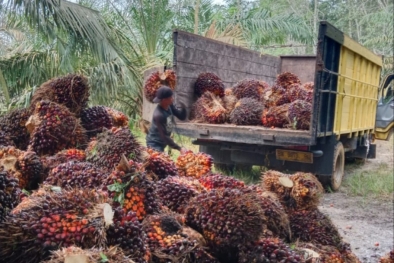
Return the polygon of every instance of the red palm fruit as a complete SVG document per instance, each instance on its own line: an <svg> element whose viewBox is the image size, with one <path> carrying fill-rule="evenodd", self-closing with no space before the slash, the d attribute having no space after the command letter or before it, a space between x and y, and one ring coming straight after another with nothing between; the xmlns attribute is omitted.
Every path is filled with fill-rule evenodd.
<svg viewBox="0 0 394 263"><path fill-rule="evenodd" d="M294 84L301 84L301 82L299 78L294 74L289 72L285 72L278 75L276 80L276 84L286 89L291 85Z"/></svg>
<svg viewBox="0 0 394 263"><path fill-rule="evenodd" d="M159 179L163 179L169 176L174 176L178 175L177 168L174 161L170 158L167 154L156 151L150 148L147 149L148 156L146 160L145 161L145 168L147 172L152 172L157 175Z"/></svg>
<svg viewBox="0 0 394 263"><path fill-rule="evenodd" d="M24 108L22 109L17 109L10 112L0 117L0 132L3 132L3 136L9 140L5 141L9 145L2 145L5 146L13 146L13 144L19 149L26 150L29 143L29 133L25 125L32 113L31 109ZM9 139L13 142L11 145ZM1 139L1 133L0 134ZM1 141L0 144L1 146Z"/></svg>
<svg viewBox="0 0 394 263"><path fill-rule="evenodd" d="M202 152L194 153L190 150L183 153L177 158L176 163L178 170L179 175L182 176L193 177L198 178L210 172L212 167L213 162L213 158L209 155Z"/></svg>
<svg viewBox="0 0 394 263"><path fill-rule="evenodd" d="M289 123L288 115L288 111L290 104L284 104L280 106L275 106L271 107L263 113L262 118L262 124L266 127L273 127L282 128L286 127Z"/></svg>
<svg viewBox="0 0 394 263"><path fill-rule="evenodd" d="M199 97L203 95L204 93L208 91L214 94L215 96L222 97L224 96L224 89L225 89L224 85L222 81L216 74L208 72L203 73L199 74L195 83L194 88L195 94Z"/></svg>
<svg viewBox="0 0 394 263"><path fill-rule="evenodd" d="M296 100L290 104L288 112L288 117L290 122L289 127L299 130L309 130L310 128L310 124L312 111L312 107L311 103L301 100Z"/></svg>
<svg viewBox="0 0 394 263"><path fill-rule="evenodd" d="M257 125L261 123L261 118L263 111L264 108L262 103L261 102L251 98L244 98L239 100L236 104L234 109L233 110L230 114L230 121L232 124L241 125Z"/></svg>
<svg viewBox="0 0 394 263"><path fill-rule="evenodd" d="M125 114L122 112L109 107L105 107L105 109L112 119L112 126L117 127L127 127L129 123L129 117Z"/></svg>
<svg viewBox="0 0 394 263"><path fill-rule="evenodd" d="M199 178L198 180L207 190L218 189L224 189L222 188L231 189L242 189L246 187L244 182L230 176L223 175L221 174L208 174Z"/></svg>
<svg viewBox="0 0 394 263"><path fill-rule="evenodd" d="M20 200L21 188L20 190L18 178L12 175L12 173L7 171L0 167L0 223L3 222L6 217L14 207L16 207Z"/></svg>
<svg viewBox="0 0 394 263"><path fill-rule="evenodd" d="M159 71L152 73L146 82L144 86L144 93L145 97L149 102L153 103L153 99L155 98L157 90L158 90L160 86L164 85L169 87L173 90L175 89L176 83L176 75L174 71L172 70L166 70L163 72L159 72Z"/></svg>
<svg viewBox="0 0 394 263"><path fill-rule="evenodd" d="M203 93L201 97L193 104L191 111L190 118L195 122L201 122L206 123L219 124L223 123L227 120L228 112L222 104L222 100L209 91Z"/></svg>
<svg viewBox="0 0 394 263"><path fill-rule="evenodd" d="M81 113L81 124L85 129L89 137L93 137L97 135L97 133L99 133L103 131L103 127L108 129L112 127L113 126L112 119L112 118L107 111L105 106L94 106L94 107L83 109Z"/></svg>
<svg viewBox="0 0 394 263"><path fill-rule="evenodd" d="M269 86L266 82L253 79L244 79L236 84L233 88L232 93L238 98L236 99L248 98L252 98L260 101L261 100L263 99L263 95L265 90L269 88Z"/></svg>
<svg viewBox="0 0 394 263"><path fill-rule="evenodd" d="M65 163L69 161L78 161L82 162L86 160L86 156L85 151L77 149L68 149L59 152L52 156L43 156L41 157L41 161L43 165L43 169L44 177L48 176L49 171L62 163Z"/></svg>

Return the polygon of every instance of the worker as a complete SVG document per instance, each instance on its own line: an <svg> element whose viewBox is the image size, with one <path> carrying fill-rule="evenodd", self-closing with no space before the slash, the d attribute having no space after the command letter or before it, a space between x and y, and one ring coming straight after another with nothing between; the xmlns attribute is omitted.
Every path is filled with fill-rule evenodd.
<svg viewBox="0 0 394 263"><path fill-rule="evenodd" d="M169 87L165 86L161 86L157 91L153 102L158 104L154 111L152 119L150 128L146 137L146 142L147 146L161 152L164 152L164 150L167 145L172 148L180 151L181 153L185 151L185 149L176 144L171 137L170 137L175 124L174 120L174 116L181 120L186 120L186 110L183 106L181 109L176 108L173 103L174 100L173 95L173 91Z"/></svg>

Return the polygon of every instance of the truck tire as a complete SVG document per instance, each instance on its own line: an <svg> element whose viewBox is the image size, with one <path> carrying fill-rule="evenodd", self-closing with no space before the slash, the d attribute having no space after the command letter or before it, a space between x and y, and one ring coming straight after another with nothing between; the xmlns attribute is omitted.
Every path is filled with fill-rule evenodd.
<svg viewBox="0 0 394 263"><path fill-rule="evenodd" d="M325 186L329 186L332 191L338 191L341 185L344 176L345 158L345 154L343 145L341 142L337 142L337 143L334 149L333 167L333 171L331 176L326 176L322 178L322 182Z"/></svg>

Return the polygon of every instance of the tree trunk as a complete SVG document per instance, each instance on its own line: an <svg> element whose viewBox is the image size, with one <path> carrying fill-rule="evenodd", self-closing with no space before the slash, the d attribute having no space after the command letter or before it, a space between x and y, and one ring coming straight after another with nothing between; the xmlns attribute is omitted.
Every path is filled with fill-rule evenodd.
<svg viewBox="0 0 394 263"><path fill-rule="evenodd" d="M194 34L198 34L199 20L199 14L200 0L196 0L195 2L195 6L194 21Z"/></svg>

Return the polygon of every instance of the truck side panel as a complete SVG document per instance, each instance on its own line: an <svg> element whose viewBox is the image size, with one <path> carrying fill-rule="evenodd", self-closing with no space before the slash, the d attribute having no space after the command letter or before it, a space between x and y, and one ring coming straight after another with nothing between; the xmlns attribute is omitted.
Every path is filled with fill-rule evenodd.
<svg viewBox="0 0 394 263"><path fill-rule="evenodd" d="M280 73L281 65L281 61L279 57L265 55L239 47L227 44L200 36L181 31L174 31L174 66L177 76L177 82L175 98L177 104L180 102L184 104L188 107L188 113L190 112L190 108L195 99L194 94L194 83L200 73L207 72L211 72L217 74L223 81L226 87L231 87L241 80L246 78L263 79L271 85L274 83L276 76Z"/></svg>

